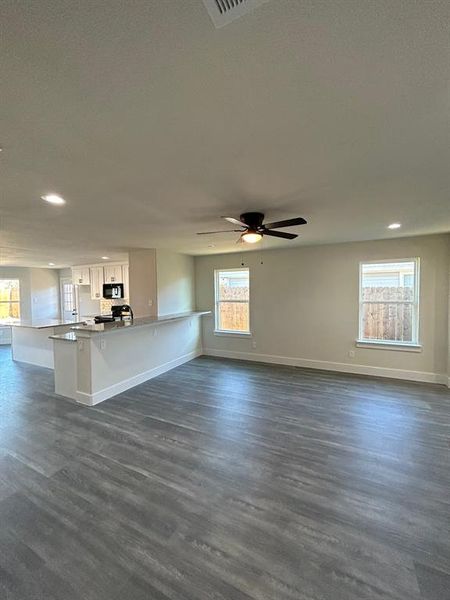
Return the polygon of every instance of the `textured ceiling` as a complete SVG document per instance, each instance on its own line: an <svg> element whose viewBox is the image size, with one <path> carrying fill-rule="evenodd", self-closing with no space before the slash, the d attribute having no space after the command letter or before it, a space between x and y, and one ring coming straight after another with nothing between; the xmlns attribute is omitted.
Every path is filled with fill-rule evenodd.
<svg viewBox="0 0 450 600"><path fill-rule="evenodd" d="M238 216L244 210L262 210L270 220L304 215L309 222L296 242L264 239L262 248L433 233L450 230L450 94L450 4L446 1L272 0L222 29L215 29L201 0L61 1L20 2L7 0L0 4L0 152L1 263L18 265L67 264L95 260L103 254L118 258L127 247L165 247L194 254L237 250L235 234L198 237L194 232L226 228L220 215ZM64 207L47 206L39 197L46 192L60 192L68 201ZM404 224L399 233L385 229L394 220Z"/></svg>

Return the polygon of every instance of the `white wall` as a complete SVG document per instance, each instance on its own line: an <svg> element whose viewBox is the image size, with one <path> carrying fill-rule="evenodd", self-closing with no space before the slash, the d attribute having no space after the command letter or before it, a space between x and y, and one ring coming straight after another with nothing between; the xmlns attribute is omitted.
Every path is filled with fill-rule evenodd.
<svg viewBox="0 0 450 600"><path fill-rule="evenodd" d="M196 290L197 308L214 310L214 268L239 268L243 256L245 265L250 267L251 287L251 303L250 312L252 339L214 335L214 318L203 318L203 345L205 353L331 369L404 377L432 381L445 381L448 367L448 280L450 235L438 235L368 242L290 248L292 249L196 257ZM419 353L380 349L356 348L355 341L358 335L358 296L359 262L365 260L410 258L417 256L421 258L420 339L424 349ZM355 358L349 358L349 350L354 350Z"/></svg>
<svg viewBox="0 0 450 600"><path fill-rule="evenodd" d="M189 311L193 310L195 305L195 276L194 257L165 250L157 250L156 256L157 266L157 285L158 315L164 315Z"/></svg>
<svg viewBox="0 0 450 600"><path fill-rule="evenodd" d="M91 286L80 285L78 288L78 298L79 304L78 309L80 317L90 317L101 314L101 301L98 299L91 299Z"/></svg>
<svg viewBox="0 0 450 600"><path fill-rule="evenodd" d="M30 268L31 295L31 308L33 320L50 319L58 319L60 315L60 298L59 275L57 270L48 269Z"/></svg>
<svg viewBox="0 0 450 600"><path fill-rule="evenodd" d="M59 318L59 272L55 269L38 269L23 267L0 267L0 279L18 279L20 283L20 315L22 319L55 319Z"/></svg>
<svg viewBox="0 0 450 600"><path fill-rule="evenodd" d="M52 318L50 319L59 318L59 275L58 270L18 267L0 267L0 278L19 279L20 289L20 311L21 319L26 320ZM2 327L0 333L0 344L7 344L11 343L10 329Z"/></svg>
<svg viewBox="0 0 450 600"><path fill-rule="evenodd" d="M448 375L447 384L450 389L450 262L449 260L448 282L448 328L447 351L447 360L448 358L447 367L447 377Z"/></svg>
<svg viewBox="0 0 450 600"><path fill-rule="evenodd" d="M158 315L157 298L156 252L156 249L129 249L129 302L133 310L135 317L150 316L154 316Z"/></svg>

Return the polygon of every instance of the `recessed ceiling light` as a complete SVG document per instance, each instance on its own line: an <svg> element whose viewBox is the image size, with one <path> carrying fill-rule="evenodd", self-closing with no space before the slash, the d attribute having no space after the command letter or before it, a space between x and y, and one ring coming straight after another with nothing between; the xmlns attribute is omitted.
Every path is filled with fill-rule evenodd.
<svg viewBox="0 0 450 600"><path fill-rule="evenodd" d="M398 229L401 228L401 224L399 223L393 223L389 225L388 228L394 230L394 229Z"/></svg>
<svg viewBox="0 0 450 600"><path fill-rule="evenodd" d="M48 265L51 266L55 266L55 263L51 262L49 262Z"/></svg>
<svg viewBox="0 0 450 600"><path fill-rule="evenodd" d="M101 259L104 260L109 260L109 257L107 256L102 256Z"/></svg>
<svg viewBox="0 0 450 600"><path fill-rule="evenodd" d="M60 205L65 204L65 200L60 196L56 194L47 194L40 197L45 201L55 205Z"/></svg>

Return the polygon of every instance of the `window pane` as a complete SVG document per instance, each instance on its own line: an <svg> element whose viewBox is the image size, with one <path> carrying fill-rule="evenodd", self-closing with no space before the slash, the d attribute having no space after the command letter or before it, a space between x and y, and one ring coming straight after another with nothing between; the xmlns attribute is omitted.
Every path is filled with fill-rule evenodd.
<svg viewBox="0 0 450 600"><path fill-rule="evenodd" d="M218 279L219 288L217 292L218 294L218 300L240 300L249 301L249 270L238 270L236 271L232 271L220 272Z"/></svg>
<svg viewBox="0 0 450 600"><path fill-rule="evenodd" d="M0 321L7 322L13 322L19 320L20 316L20 295L19 280L15 279L0 279Z"/></svg>
<svg viewBox="0 0 450 600"><path fill-rule="evenodd" d="M367 263L362 265L361 288L361 298L363 301L400 302L414 302L415 270L415 262L411 261L410 262L374 263Z"/></svg>
<svg viewBox="0 0 450 600"><path fill-rule="evenodd" d="M74 309L73 284L69 283L64 283L63 286L63 300L64 306L63 310L66 311L71 311Z"/></svg>
<svg viewBox="0 0 450 600"><path fill-rule="evenodd" d="M249 304L241 302L219 302L218 307L219 312L218 319L218 326L219 330L234 331L240 331L249 332Z"/></svg>
<svg viewBox="0 0 450 600"><path fill-rule="evenodd" d="M367 302L362 305L362 333L363 339L398 341L413 342L413 305L402 303L395 304L387 303L373 303Z"/></svg>

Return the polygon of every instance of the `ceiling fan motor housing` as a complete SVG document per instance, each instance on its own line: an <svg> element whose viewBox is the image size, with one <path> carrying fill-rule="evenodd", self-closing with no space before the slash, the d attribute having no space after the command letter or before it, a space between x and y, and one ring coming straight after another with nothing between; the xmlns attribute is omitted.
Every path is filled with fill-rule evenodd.
<svg viewBox="0 0 450 600"><path fill-rule="evenodd" d="M249 229L257 231L256 230L262 227L263 222L264 218L264 214L259 212L248 212L240 215L240 220L247 225L248 225Z"/></svg>

